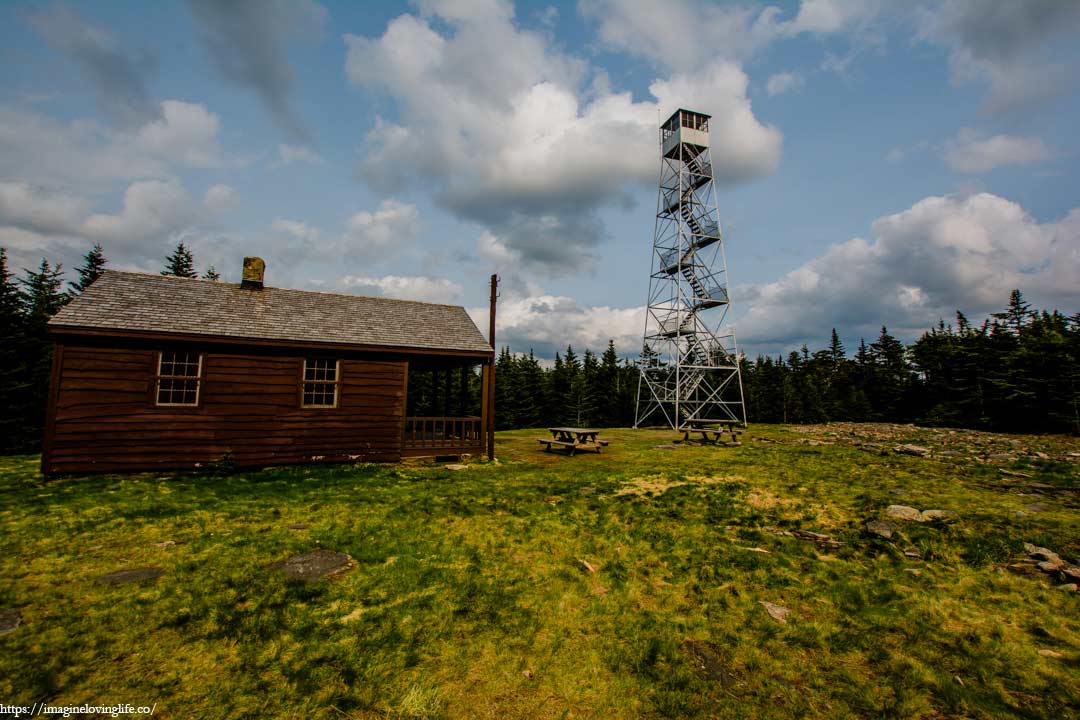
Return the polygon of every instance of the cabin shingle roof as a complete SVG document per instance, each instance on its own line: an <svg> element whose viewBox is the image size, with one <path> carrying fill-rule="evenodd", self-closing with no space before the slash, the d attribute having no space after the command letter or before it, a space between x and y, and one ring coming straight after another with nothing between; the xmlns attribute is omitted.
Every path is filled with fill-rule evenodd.
<svg viewBox="0 0 1080 720"><path fill-rule="evenodd" d="M193 335L255 340L370 346L448 351L491 352L491 348L463 307L400 300L267 287L260 290L242 289L239 284L108 270L48 323L53 330L85 330Z"/></svg>

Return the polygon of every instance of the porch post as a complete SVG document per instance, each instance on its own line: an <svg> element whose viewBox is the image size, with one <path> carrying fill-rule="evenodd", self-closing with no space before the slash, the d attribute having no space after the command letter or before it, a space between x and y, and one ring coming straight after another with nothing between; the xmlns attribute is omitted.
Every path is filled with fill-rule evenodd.
<svg viewBox="0 0 1080 720"><path fill-rule="evenodd" d="M481 444L486 445L486 449L489 460L493 458L493 449L490 442L489 426L492 422L489 406L490 386L491 365L486 362L481 367Z"/></svg>
<svg viewBox="0 0 1080 720"><path fill-rule="evenodd" d="M489 336L489 340L492 350L492 356L488 367L487 384L487 402L485 406L487 410L487 453L489 460L493 460L495 440L494 435L494 427L495 401L494 397L495 381L495 353L496 341L495 337L498 278L497 274L492 274L490 284Z"/></svg>

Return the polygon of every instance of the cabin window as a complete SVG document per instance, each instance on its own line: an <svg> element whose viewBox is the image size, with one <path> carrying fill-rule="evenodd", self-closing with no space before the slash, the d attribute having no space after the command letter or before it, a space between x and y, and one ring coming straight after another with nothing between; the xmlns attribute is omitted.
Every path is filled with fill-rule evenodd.
<svg viewBox="0 0 1080 720"><path fill-rule="evenodd" d="M317 359L305 359L303 371L303 391L302 403L303 407L317 408L333 408L337 406L338 396L338 387L340 374L339 361L331 359Z"/></svg>
<svg viewBox="0 0 1080 720"><path fill-rule="evenodd" d="M197 406L199 401L202 357L199 353L189 352L160 352L156 392L156 404L160 406Z"/></svg>

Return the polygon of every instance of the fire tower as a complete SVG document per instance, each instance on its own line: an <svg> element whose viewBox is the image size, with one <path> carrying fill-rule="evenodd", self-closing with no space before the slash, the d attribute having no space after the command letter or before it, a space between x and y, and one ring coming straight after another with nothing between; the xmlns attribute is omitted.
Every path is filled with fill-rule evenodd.
<svg viewBox="0 0 1080 720"><path fill-rule="evenodd" d="M634 427L646 424L665 424L679 430L687 421L726 419L745 424L745 412L735 336L725 325L730 306L725 255L709 146L708 115L679 108L659 129L661 165L647 311Z"/></svg>

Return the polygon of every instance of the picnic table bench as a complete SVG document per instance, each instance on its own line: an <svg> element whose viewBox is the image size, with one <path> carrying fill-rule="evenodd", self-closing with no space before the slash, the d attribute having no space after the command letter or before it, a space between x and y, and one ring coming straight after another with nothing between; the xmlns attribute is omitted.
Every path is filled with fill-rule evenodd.
<svg viewBox="0 0 1080 720"><path fill-rule="evenodd" d="M598 430L578 428L557 427L548 429L552 434L552 438L538 438L538 442L545 446L544 450L551 451L555 447L567 449L570 456L574 455L577 450L595 450L598 454L601 448L609 445L608 440L597 440Z"/></svg>
<svg viewBox="0 0 1080 720"><path fill-rule="evenodd" d="M696 432L701 434L700 443L705 444L718 444L724 435L730 435L732 443L738 442L738 434L743 433L743 428L738 427L739 421L726 418L724 419L692 419L685 421L680 430L684 432L683 441L688 442L692 441L691 435Z"/></svg>

